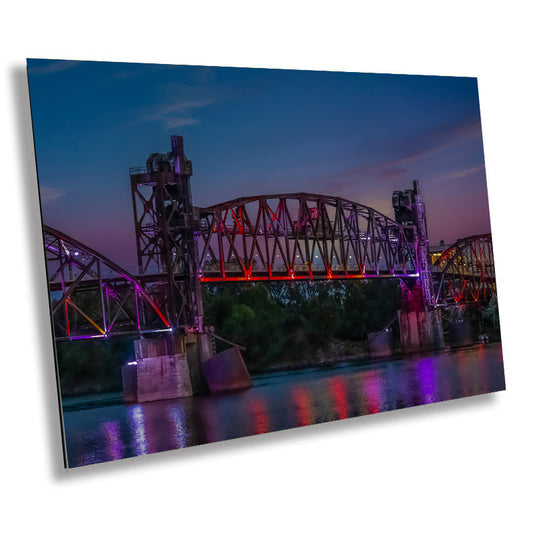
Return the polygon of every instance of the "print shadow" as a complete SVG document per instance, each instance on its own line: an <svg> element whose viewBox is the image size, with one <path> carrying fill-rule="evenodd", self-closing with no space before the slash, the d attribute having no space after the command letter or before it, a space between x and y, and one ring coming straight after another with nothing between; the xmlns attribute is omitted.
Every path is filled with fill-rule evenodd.
<svg viewBox="0 0 533 533"><path fill-rule="evenodd" d="M21 191L20 198L24 199L24 203L18 206L18 210L23 213L21 233L24 237L30 263L31 275L27 282L30 286L33 301L28 302L26 318L33 328L33 335L37 339L38 353L28 355L29 359L36 364L42 377L44 398L38 398L40 404L37 409L42 409L48 432L47 440L52 471L55 478L64 470L62 451L63 444L60 415L58 390L57 390L52 336L43 245L42 227L36 168L28 85L25 65L11 68L12 105L17 117L15 134L18 146L18 161L22 178L19 184Z"/></svg>

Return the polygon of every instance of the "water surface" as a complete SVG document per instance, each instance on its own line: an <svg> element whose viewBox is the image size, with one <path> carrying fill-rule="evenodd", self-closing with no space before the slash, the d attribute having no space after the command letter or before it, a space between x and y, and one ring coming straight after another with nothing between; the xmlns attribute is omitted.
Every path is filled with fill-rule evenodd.
<svg viewBox="0 0 533 533"><path fill-rule="evenodd" d="M453 352L446 352L425 356L415 356L408 359L368 363L363 365L344 364L333 367L271 374L255 377L254 388L244 391L135 404L116 403L98 406L79 410L64 409L64 421L68 462L69 467L74 467L285 429L425 404L501 390L505 389L501 344L477 346Z"/></svg>

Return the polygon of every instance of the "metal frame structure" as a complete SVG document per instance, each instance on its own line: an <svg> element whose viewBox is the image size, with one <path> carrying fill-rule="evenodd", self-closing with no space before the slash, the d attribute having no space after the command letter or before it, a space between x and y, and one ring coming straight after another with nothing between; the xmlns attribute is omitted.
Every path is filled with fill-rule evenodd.
<svg viewBox="0 0 533 533"><path fill-rule="evenodd" d="M496 294L496 286L492 240L490 233L460 239L441 254L434 264L434 275L438 284L435 296L436 305L465 304L486 301Z"/></svg>
<svg viewBox="0 0 533 533"><path fill-rule="evenodd" d="M200 284L197 274L198 270L197 251L195 236L199 228L198 214L193 205L190 184L192 173L192 162L185 157L182 136L171 136L171 151L165 154L154 153L149 156L145 167L130 168L130 177L137 246L138 267L140 275L151 274L160 274L165 277L167 285L165 293L167 307L170 320L174 327L186 327L199 331L203 331L203 313Z"/></svg>
<svg viewBox="0 0 533 533"><path fill-rule="evenodd" d="M200 283L207 282L355 279L393 277L408 279L420 277L420 253L415 220L407 224L395 221L368 207L342 198L304 193L257 196L237 199L205 208L193 207L190 183L193 163L185 156L182 136L171 136L171 152L150 154L144 167L130 168L130 176L136 236L139 273L143 275L160 275L166 278L165 304L172 325L185 331L203 331L203 309Z"/></svg>
<svg viewBox="0 0 533 533"><path fill-rule="evenodd" d="M340 197L303 193L268 195L239 198L205 208L193 207L191 190L192 163L185 155L182 136L171 136L171 152L150 154L144 167L130 168L130 174L139 274L136 278L97 252L57 230L45 226L45 244L55 333L58 340L167 331L204 333L201 282L234 282L398 278L402 280L405 310L433 307L459 301L477 301L495 292L492 244L488 235L463 239L443 253L438 263L440 281L436 295L434 289L435 272L430 268L425 211L418 180L413 182L413 189L392 193L396 221L369 207Z"/></svg>
<svg viewBox="0 0 533 533"><path fill-rule="evenodd" d="M202 282L356 279L395 277L399 278L418 277L415 245L407 239L403 226L371 208L342 198L304 193L268 195L242 198L200 209L200 227L197 233L199 275Z"/></svg>
<svg viewBox="0 0 533 533"><path fill-rule="evenodd" d="M394 209L396 221L405 228L407 237L413 244L416 250L416 260L420 277L414 282L402 283L403 305L404 311L414 310L419 311L435 305L434 288L431 265L429 258L429 243L425 207L422 197L419 180L413 180L413 188L402 191L394 191L392 197L392 204Z"/></svg>
<svg viewBox="0 0 533 533"><path fill-rule="evenodd" d="M161 292L161 280L147 278L143 280L136 278L102 255L69 236L48 226L44 226L44 241L54 330L56 341L106 337L110 335L141 334L172 331L172 326L166 314L154 299L154 294Z"/></svg>
<svg viewBox="0 0 533 533"><path fill-rule="evenodd" d="M339 198L302 194L240 198L202 211L202 230L195 237L201 248L201 282L232 282L253 281L355 279L396 277L402 279L418 277L412 244L404 240L403 228L371 209ZM174 328L168 313L168 288L165 275L133 276L102 255L71 237L48 226L44 226L45 248L55 336L57 341L104 337L118 335L172 332ZM460 239L441 254L433 266L433 277L435 284L435 307L488 301L496 292L492 239L489 233ZM290 217L290 200L296 200L304 213L312 216L311 221ZM247 208L253 203L257 203L256 224L252 226ZM353 232L355 221L360 215L364 223ZM223 261L218 260L217 251L224 250ZM273 200L277 205L275 210L270 206Z"/></svg>
<svg viewBox="0 0 533 533"><path fill-rule="evenodd" d="M414 244L406 240L403 227L370 208L338 198L300 193L243 198L201 210L201 230L194 235L201 259L196 277L201 282L232 282L255 281L355 279L396 277L405 280L418 277ZM73 340L131 334L142 334L173 331L175 327L169 314L169 294L166 276L161 274L133 276L107 258L71 237L44 225L45 246L54 329L56 340ZM434 306L438 307L487 301L496 293L493 251L490 233L461 239L444 251L432 267L435 292ZM255 205L253 224L251 214Z"/></svg>

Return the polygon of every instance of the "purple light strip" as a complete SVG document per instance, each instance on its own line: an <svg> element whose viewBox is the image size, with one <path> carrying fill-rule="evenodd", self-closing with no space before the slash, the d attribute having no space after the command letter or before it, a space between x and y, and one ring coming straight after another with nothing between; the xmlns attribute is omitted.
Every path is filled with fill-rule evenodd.
<svg viewBox="0 0 533 533"><path fill-rule="evenodd" d="M138 284L135 281L135 294L135 301L137 320L137 328L140 332L141 327L140 320L139 306L138 297L138 293L140 292Z"/></svg>
<svg viewBox="0 0 533 533"><path fill-rule="evenodd" d="M69 339L72 340L92 339L95 338L107 338L107 334L95 334L95 335L75 336L70 336Z"/></svg>

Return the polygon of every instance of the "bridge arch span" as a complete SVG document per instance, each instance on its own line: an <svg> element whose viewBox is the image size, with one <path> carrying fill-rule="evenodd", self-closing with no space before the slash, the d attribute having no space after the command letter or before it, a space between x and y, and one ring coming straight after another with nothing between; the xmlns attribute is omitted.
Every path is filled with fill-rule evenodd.
<svg viewBox="0 0 533 533"><path fill-rule="evenodd" d="M77 240L56 229L43 225L45 254L51 302L52 318L56 340L75 340L89 338L107 337L113 335L171 331L171 325L163 309L156 302L153 296L149 291L147 282L132 275L103 255ZM150 288L152 292L157 284L154 280Z"/></svg>
<svg viewBox="0 0 533 533"><path fill-rule="evenodd" d="M243 197L200 209L200 230L198 236L198 265L202 282L300 280L318 280L384 277L409 277L418 276L415 245L408 236L409 229L371 208L339 197L302 193L283 194Z"/></svg>
<svg viewBox="0 0 533 533"><path fill-rule="evenodd" d="M446 249L434 263L434 274L437 279L437 289L435 297L436 303L441 305L474 303L489 300L496 291L496 287L492 238L490 234L480 234L462 238Z"/></svg>

